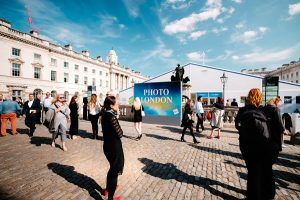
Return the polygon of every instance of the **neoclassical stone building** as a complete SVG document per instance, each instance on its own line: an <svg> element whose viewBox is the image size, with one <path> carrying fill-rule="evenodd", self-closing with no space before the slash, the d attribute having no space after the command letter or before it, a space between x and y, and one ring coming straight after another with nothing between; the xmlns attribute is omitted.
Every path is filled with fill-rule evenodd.
<svg viewBox="0 0 300 200"><path fill-rule="evenodd" d="M150 77L143 76L138 72L134 71L129 68L124 68L119 64L117 55L114 50L109 50L105 63L99 55L97 59L91 58L88 51L84 50L80 53L74 51L71 45L61 46L52 43L46 40L40 38L37 32L33 31L29 34L21 32L12 28L10 23L0 18L0 44L1 48L0 59L0 93L7 94L14 96L19 96L26 99L29 93L42 94L46 92L51 92L53 96L57 93L64 93L67 99L70 99L72 95L77 94L81 98L88 95L88 87L94 93L98 95L100 102L104 99L106 93L110 91L116 94L121 90L130 87L135 83L142 82Z"/></svg>

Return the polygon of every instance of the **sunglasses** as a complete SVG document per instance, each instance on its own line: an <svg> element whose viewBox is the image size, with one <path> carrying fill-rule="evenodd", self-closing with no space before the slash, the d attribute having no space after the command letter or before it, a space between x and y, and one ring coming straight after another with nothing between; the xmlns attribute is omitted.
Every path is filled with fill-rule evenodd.
<svg viewBox="0 0 300 200"><path fill-rule="evenodd" d="M64 99L64 97L59 97L59 99Z"/></svg>

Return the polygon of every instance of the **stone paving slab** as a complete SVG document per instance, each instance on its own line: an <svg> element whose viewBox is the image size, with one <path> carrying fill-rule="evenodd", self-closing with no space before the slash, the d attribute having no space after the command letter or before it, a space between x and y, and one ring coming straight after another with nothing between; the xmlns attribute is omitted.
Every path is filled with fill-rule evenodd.
<svg viewBox="0 0 300 200"><path fill-rule="evenodd" d="M196 145L192 143L192 137L187 133L186 142L180 142L181 128L157 125L143 124L143 131L144 135L140 141L135 140L136 134L132 123L121 121L121 125L125 134L122 140L125 156L125 166L123 175L119 177L119 188L116 195L121 195L122 199L141 199L145 200L164 199L244 199L247 171L239 150L237 131L230 126L226 127L220 139L205 139L210 130L206 123L207 130L197 135L201 143ZM20 134L14 136L9 134L5 137L0 138L0 199L14 199L18 200L37 199L76 199L80 200L87 199L104 199L100 192L105 185L106 176L109 166L102 149L103 140L91 140L91 124L86 121L80 121L80 138L67 141L68 152L63 152L60 148L59 140L56 148L51 147L51 136L43 126L38 126L35 135L31 138L27 137L28 132L24 125L23 119L19 119L18 124ZM281 152L278 163L274 167L277 190L276 199L300 199L300 147L289 145Z"/></svg>

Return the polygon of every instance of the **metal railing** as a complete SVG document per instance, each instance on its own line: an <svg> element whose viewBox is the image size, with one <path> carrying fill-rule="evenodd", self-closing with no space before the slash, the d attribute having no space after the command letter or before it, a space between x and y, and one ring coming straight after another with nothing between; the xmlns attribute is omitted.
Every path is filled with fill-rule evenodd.
<svg viewBox="0 0 300 200"><path fill-rule="evenodd" d="M223 122L226 123L230 123L234 124L235 118L239 109L239 107L227 106L225 107L225 111L223 115ZM131 111L131 106L129 105L120 105L119 108L120 112L119 117L120 120L131 121L133 120L133 114ZM208 121L206 118L206 113L212 110L212 106L203 106L204 108L204 121Z"/></svg>

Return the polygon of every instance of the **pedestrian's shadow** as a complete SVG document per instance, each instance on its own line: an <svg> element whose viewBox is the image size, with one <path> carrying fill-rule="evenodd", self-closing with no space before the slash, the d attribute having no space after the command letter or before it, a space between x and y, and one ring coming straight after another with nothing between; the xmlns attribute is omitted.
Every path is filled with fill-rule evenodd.
<svg viewBox="0 0 300 200"><path fill-rule="evenodd" d="M88 132L85 130L79 129L78 131L78 135L79 137L84 138L93 139L93 134ZM103 136L98 136L98 140L102 140L103 142Z"/></svg>
<svg viewBox="0 0 300 200"><path fill-rule="evenodd" d="M123 137L131 140L139 141L139 139L137 139L137 137L130 136L124 135L123 136Z"/></svg>
<svg viewBox="0 0 300 200"><path fill-rule="evenodd" d="M19 128L18 127L17 132L23 135L28 135L29 137L29 129L25 128L26 129L22 128L24 129Z"/></svg>
<svg viewBox="0 0 300 200"><path fill-rule="evenodd" d="M240 189L212 179L206 178L190 175L178 169L177 168L174 164L170 163L159 163L147 158L139 158L139 161L146 165L142 168L143 172L144 172L152 176L167 180L174 179L179 182L184 182L184 183L196 185L203 188L207 190L212 194L216 196L218 196L224 199L231 199L235 200L240 198L236 197L226 193L224 193L214 188L219 187L225 188L227 189L244 195L245 194L245 190Z"/></svg>
<svg viewBox="0 0 300 200"><path fill-rule="evenodd" d="M96 181L89 177L85 175L75 171L75 169L73 166L58 164L60 163L50 163L47 165L49 170L51 170L56 174L62 177L69 182L76 185L81 188L87 190L92 198L99 200L104 200L101 196L102 189L96 182Z"/></svg>
<svg viewBox="0 0 300 200"><path fill-rule="evenodd" d="M178 140L171 138L163 136L152 134L144 134L148 137L150 137L155 138L159 140L167 140L180 141L178 138Z"/></svg>
<svg viewBox="0 0 300 200"><path fill-rule="evenodd" d="M51 145L52 141L53 140L49 137L44 137L34 136L32 137L31 138L30 144L31 142L31 144L35 144L37 146L41 146L43 144L47 144Z"/></svg>

